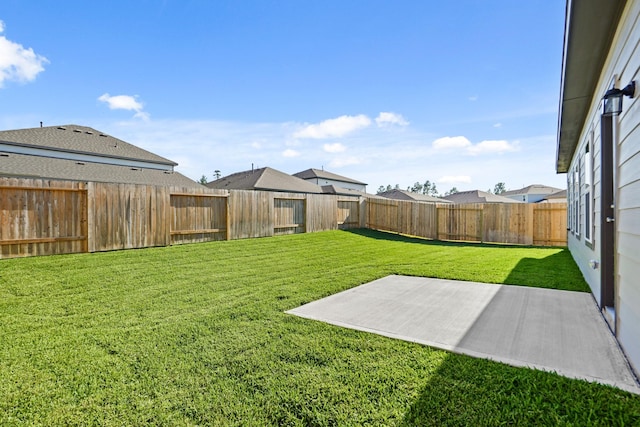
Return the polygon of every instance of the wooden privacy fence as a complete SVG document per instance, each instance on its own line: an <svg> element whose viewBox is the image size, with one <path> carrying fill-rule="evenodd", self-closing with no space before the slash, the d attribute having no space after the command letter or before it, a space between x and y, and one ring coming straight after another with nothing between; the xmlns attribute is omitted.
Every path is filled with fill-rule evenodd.
<svg viewBox="0 0 640 427"><path fill-rule="evenodd" d="M467 241L549 246L567 246L566 230L566 203L545 203L539 204L517 203L493 203L452 205L454 204L431 204L407 201L393 200L370 199L367 204L367 216L366 227L376 229L439 240Z"/></svg>
<svg viewBox="0 0 640 427"><path fill-rule="evenodd" d="M321 194L303 194L255 191L201 189L106 183L58 181L34 179L0 178L0 258L138 248L197 242L250 238L348 228L365 227L432 239L561 246L566 244L566 204L486 204L450 205Z"/></svg>
<svg viewBox="0 0 640 427"><path fill-rule="evenodd" d="M127 249L219 240L264 237L285 234L361 227L364 222L360 218L364 211L362 207L363 201L358 197L317 194L301 194L231 190L219 190L108 183L56 181L33 179L0 178L0 258Z"/></svg>

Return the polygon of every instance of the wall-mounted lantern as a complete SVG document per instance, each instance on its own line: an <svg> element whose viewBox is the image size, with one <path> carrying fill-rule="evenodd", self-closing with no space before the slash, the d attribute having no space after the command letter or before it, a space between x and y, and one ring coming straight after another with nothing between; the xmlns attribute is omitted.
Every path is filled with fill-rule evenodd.
<svg viewBox="0 0 640 427"><path fill-rule="evenodd" d="M621 89L613 88L608 90L605 94L603 98L604 102L603 115L606 116L610 116L619 115L622 111L622 105L623 95L633 98L635 94L635 81L631 81L625 88Z"/></svg>

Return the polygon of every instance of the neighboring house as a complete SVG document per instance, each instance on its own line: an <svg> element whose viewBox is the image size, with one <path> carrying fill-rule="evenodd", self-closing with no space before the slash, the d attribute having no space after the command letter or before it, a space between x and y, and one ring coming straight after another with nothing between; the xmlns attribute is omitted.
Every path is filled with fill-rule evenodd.
<svg viewBox="0 0 640 427"><path fill-rule="evenodd" d="M476 203L522 203L522 202L498 195L478 190L472 190L470 191L465 191L452 194L442 197L445 199L455 204Z"/></svg>
<svg viewBox="0 0 640 427"><path fill-rule="evenodd" d="M640 372L640 100L640 1L611 0L603 1L587 1L567 0L556 162L557 173L567 173L568 197L568 245L596 300L636 373ZM619 114L605 113L603 97L611 88L622 89L627 87L629 96L622 96L622 110Z"/></svg>
<svg viewBox="0 0 640 427"><path fill-rule="evenodd" d="M415 201L431 203L452 203L452 201L441 198L426 195L402 190L398 189L393 189L378 194L378 196L390 199L401 200Z"/></svg>
<svg viewBox="0 0 640 427"><path fill-rule="evenodd" d="M527 203L535 203L541 201L551 194L561 191L561 189L542 185L534 184L535 185L530 185L521 189L506 191L499 195L518 201L521 201Z"/></svg>
<svg viewBox="0 0 640 427"><path fill-rule="evenodd" d="M567 203L567 190L561 190L556 192L549 195L543 199L538 202L539 203Z"/></svg>
<svg viewBox="0 0 640 427"><path fill-rule="evenodd" d="M256 190L301 193L313 193L320 194L324 192L321 187L312 183L269 167L264 167L235 173L206 184L207 187L217 189Z"/></svg>
<svg viewBox="0 0 640 427"><path fill-rule="evenodd" d="M296 177L320 186L335 186L347 189L356 190L365 193L367 184L350 178L346 177L322 170L315 169L311 168L292 175Z"/></svg>
<svg viewBox="0 0 640 427"><path fill-rule="evenodd" d="M201 187L198 183L173 170L177 163L152 153L91 128L71 124L69 125L0 131L0 176L99 182L196 187Z"/></svg>

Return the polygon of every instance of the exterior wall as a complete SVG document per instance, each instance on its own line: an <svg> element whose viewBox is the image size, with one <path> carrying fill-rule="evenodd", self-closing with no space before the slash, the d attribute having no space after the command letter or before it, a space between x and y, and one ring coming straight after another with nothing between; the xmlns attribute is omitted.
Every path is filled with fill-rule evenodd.
<svg viewBox="0 0 640 427"><path fill-rule="evenodd" d="M640 372L640 279L640 190L640 2L634 1L627 3L593 97L587 120L582 130L579 144L574 154L568 175L569 225L570 230L568 244L575 259L599 303L600 295L599 270L593 270L589 265L589 260L600 260L600 224L603 219L600 213L600 131L601 97L615 80L616 87L622 88L632 81L636 80L636 94L633 99L625 97L623 101L623 112L614 119L614 143L615 239L615 333L636 372ZM593 172L592 203L590 212L585 212L584 193L587 187L585 183L585 146L589 141L593 141L592 155L593 159ZM592 248L585 244L584 231L587 215L592 215Z"/></svg>
<svg viewBox="0 0 640 427"><path fill-rule="evenodd" d="M359 191L366 192L366 185L359 184L342 181L322 178L314 178L306 180L316 184L320 186L333 185L347 189L357 190Z"/></svg>
<svg viewBox="0 0 640 427"><path fill-rule="evenodd" d="M505 197L518 201L528 203L536 203L540 201L545 199L550 194L516 194L512 195L506 195L508 196L503 195L503 197Z"/></svg>

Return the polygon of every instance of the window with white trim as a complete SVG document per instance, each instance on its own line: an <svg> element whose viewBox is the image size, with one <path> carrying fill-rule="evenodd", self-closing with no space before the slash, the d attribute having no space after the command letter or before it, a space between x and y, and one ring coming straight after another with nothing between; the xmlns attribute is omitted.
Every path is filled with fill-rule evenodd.
<svg viewBox="0 0 640 427"><path fill-rule="evenodd" d="M580 163L579 158L576 163L576 167L574 171L574 177L573 181L574 187L573 207L574 221L574 229L576 237L580 236L581 223L580 218Z"/></svg>
<svg viewBox="0 0 640 427"><path fill-rule="evenodd" d="M584 203L584 232L585 240L591 242L592 238L593 216L593 202L592 198L593 190L592 192L593 178L593 160L590 147L593 140L593 130L591 136L585 147L584 160L584 197L583 195Z"/></svg>

